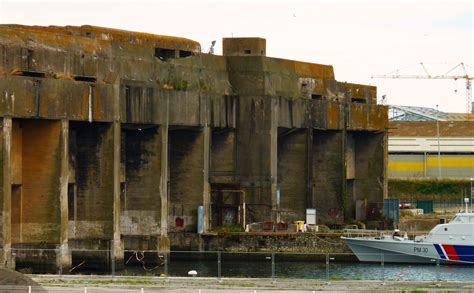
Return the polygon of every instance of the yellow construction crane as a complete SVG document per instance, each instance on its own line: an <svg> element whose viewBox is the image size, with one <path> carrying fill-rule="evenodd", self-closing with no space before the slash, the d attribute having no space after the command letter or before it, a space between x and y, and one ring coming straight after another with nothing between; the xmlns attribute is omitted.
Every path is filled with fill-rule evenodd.
<svg viewBox="0 0 474 293"><path fill-rule="evenodd" d="M383 75L374 75L370 78L381 78L404 79L454 79L452 80L465 79L466 81L466 110L468 117L471 113L472 108L472 81L473 77L468 75L465 64L461 62L455 66L445 73L440 75L431 75L428 71L424 64L421 61L420 64L427 75L403 75L399 73L399 69ZM462 68L464 75L459 75L453 74L451 73L458 68Z"/></svg>

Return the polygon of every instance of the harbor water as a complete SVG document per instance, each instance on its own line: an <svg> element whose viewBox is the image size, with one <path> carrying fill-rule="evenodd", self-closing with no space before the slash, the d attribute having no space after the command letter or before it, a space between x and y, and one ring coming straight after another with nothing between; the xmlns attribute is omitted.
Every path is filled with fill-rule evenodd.
<svg viewBox="0 0 474 293"><path fill-rule="evenodd" d="M472 281L474 277L474 266L450 265L435 265L391 264L385 263L384 265L371 263L349 262L330 262L327 266L325 262L299 261L276 261L274 264L274 278L289 278L343 280L389 280L412 281L430 281L439 280L462 281ZM221 263L221 277L227 277L272 278L272 265L270 259L268 262L256 261L242 261L234 260ZM179 261L169 262L169 274L175 276L187 276L188 271L192 270L196 270L201 277L215 277L218 273L218 267L216 262L208 261Z"/></svg>

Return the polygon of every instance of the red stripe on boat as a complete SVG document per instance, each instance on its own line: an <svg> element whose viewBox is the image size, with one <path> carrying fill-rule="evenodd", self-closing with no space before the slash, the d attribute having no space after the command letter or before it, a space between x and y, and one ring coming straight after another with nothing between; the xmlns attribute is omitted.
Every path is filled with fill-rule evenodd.
<svg viewBox="0 0 474 293"><path fill-rule="evenodd" d="M458 260L460 259L453 245L448 244L444 244L442 245L446 253L449 260Z"/></svg>

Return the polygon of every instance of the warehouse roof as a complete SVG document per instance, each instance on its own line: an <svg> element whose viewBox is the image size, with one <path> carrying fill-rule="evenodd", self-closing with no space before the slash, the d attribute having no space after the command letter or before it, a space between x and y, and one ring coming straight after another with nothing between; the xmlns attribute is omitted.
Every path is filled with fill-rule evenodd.
<svg viewBox="0 0 474 293"><path fill-rule="evenodd" d="M405 106L397 105L389 105L389 120L392 121L450 121L458 121L473 120L473 115L468 114L464 113L450 113L439 111L435 109L426 107Z"/></svg>

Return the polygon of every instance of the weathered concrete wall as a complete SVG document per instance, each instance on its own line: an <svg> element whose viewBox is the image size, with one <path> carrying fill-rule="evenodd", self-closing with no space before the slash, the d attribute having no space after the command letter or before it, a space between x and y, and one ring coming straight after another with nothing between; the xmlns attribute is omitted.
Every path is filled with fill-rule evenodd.
<svg viewBox="0 0 474 293"><path fill-rule="evenodd" d="M4 220L4 170L3 166L2 168L0 168L0 244L3 248L4 241L3 236L3 231L5 227ZM4 140L3 123L3 119L1 119L0 122L0 162L2 167L3 165L4 159L4 150L3 146ZM4 261L3 260L3 253L0 253L0 260Z"/></svg>
<svg viewBox="0 0 474 293"><path fill-rule="evenodd" d="M20 199L20 203L12 200L12 206L20 205L20 241L24 243L51 242L58 242L59 238L59 226L60 214L58 193L59 189L59 176L60 166L59 157L60 121L41 121L23 120L19 122L21 126L23 139L22 148L22 162L21 166L22 182L21 188L13 189L19 196L14 199ZM13 144L13 148L17 145Z"/></svg>
<svg viewBox="0 0 474 293"><path fill-rule="evenodd" d="M344 214L345 200L342 186L344 182L344 151L342 145L343 137L343 133L339 131L321 131L315 130L313 134L313 185L313 205L316 209L317 215L317 223L340 223L344 221Z"/></svg>
<svg viewBox="0 0 474 293"><path fill-rule="evenodd" d="M272 220L273 198L272 184L276 183L276 177L272 168L272 160L276 161L276 151L277 146L271 141L277 137L277 129L276 125L272 124L272 115L274 100L260 96L239 96L237 131L237 173L240 179L240 184L247 194L246 201L248 205L247 222L258 221L267 221ZM271 158L273 153L275 158Z"/></svg>
<svg viewBox="0 0 474 293"><path fill-rule="evenodd" d="M169 176L169 197L170 201L169 214L169 225L170 231L182 230L196 232L197 230L197 208L203 203L202 193L203 187L203 171L204 149L203 132L197 129L191 130L174 130L169 132L170 148L169 167L170 171ZM183 227L177 227L176 222L176 218L181 218L184 222Z"/></svg>
<svg viewBox="0 0 474 293"><path fill-rule="evenodd" d="M86 239L111 239L113 231L112 229L113 205L113 171L112 167L113 161L113 134L111 125L106 123L97 123L91 128L89 124L79 123L70 123L70 132L75 132L75 141L70 140L70 148L71 164L75 169L75 181L77 185L77 220L75 224L74 234L69 238Z"/></svg>
<svg viewBox="0 0 474 293"><path fill-rule="evenodd" d="M290 133L286 133L292 130L280 129L280 133L278 141L278 187L280 191L280 215L282 221L292 223L296 220L306 220L306 208L310 208L306 206L307 177L308 173L307 166L308 157L307 142L307 133L305 129L301 129Z"/></svg>
<svg viewBox="0 0 474 293"><path fill-rule="evenodd" d="M386 144L383 133L373 133L363 132L361 133L353 133L355 138L355 148L356 152L355 163L356 168L355 173L355 199L362 199L372 203L381 202L383 198L380 198L380 194L384 194L384 182L386 182L385 174L384 170L386 166L384 166L384 148L386 148Z"/></svg>
<svg viewBox="0 0 474 293"><path fill-rule="evenodd" d="M12 148L11 152L12 168L11 173L12 171L12 184L21 185L23 177L22 175L23 167L22 169L23 163L22 165L23 155L23 128L21 125L21 120L16 120L12 122Z"/></svg>
<svg viewBox="0 0 474 293"><path fill-rule="evenodd" d="M386 195L386 175L384 161L387 146L384 133L366 132L348 132L346 138L346 156L347 200L347 217L356 219L356 201L360 200L366 203L382 203L383 199L380 194ZM365 219L367 212L362 209L361 219Z"/></svg>
<svg viewBox="0 0 474 293"><path fill-rule="evenodd" d="M128 129L121 132L125 142L123 146L125 154L125 191L122 190L121 207L122 211L121 218L121 233L124 235L159 235L160 219L159 215L160 207L159 185L158 182L160 177L161 143L157 127L153 127L146 129Z"/></svg>
<svg viewBox="0 0 474 293"><path fill-rule="evenodd" d="M277 235L269 233L267 235L248 233L238 233L234 234L226 233L227 234L209 235L204 236L202 240L190 237L176 237L172 236L173 246L185 250L196 250L201 246L206 251L246 252L269 252L302 253L323 254L319 256L325 260L325 253L337 253L352 254L350 249L341 238L342 234L314 233L278 233ZM303 257L307 258L308 254Z"/></svg>
<svg viewBox="0 0 474 293"><path fill-rule="evenodd" d="M231 129L217 129L212 132L211 147L210 183L227 183L232 184L237 182L235 177L236 163L235 158L236 154L235 137L235 131Z"/></svg>

